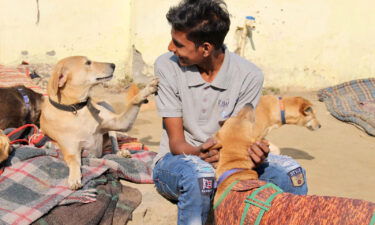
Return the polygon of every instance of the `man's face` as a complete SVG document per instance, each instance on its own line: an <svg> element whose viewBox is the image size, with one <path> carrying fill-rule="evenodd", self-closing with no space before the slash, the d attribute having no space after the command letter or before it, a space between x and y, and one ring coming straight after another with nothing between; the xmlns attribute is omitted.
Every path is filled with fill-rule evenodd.
<svg viewBox="0 0 375 225"><path fill-rule="evenodd" d="M203 55L203 51L202 47L200 47L196 48L195 44L191 41L187 39L186 34L188 33L180 31L179 31L172 29L171 33L172 39L168 46L168 50L174 53L179 59L179 64L182 66L188 66L200 64L204 58Z"/></svg>

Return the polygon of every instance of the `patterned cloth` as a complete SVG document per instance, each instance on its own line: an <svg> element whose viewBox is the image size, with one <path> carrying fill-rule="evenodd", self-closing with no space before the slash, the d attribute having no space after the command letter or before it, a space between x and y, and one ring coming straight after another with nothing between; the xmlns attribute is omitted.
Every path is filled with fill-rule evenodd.
<svg viewBox="0 0 375 225"><path fill-rule="evenodd" d="M142 198L141 194L137 189L121 185L117 178L107 172L106 174L90 182L94 188L95 186L98 193L96 201L88 204L74 203L67 206L59 206L54 208L50 212L33 223L33 225L67 225L88 224L93 225L100 224L111 225L109 224L118 225L124 225L131 218L131 214L141 202Z"/></svg>
<svg viewBox="0 0 375 225"><path fill-rule="evenodd" d="M279 194L271 201L270 205L263 204L268 198L278 191L270 187L258 192L255 197L259 201L255 201L258 206L251 205L249 209L243 224L254 224L257 219L258 215L261 210L260 206L266 210L259 224L264 225L274 224L283 225L316 224L345 225L368 225L375 212L375 204L361 200L336 197L295 195L285 192ZM215 220L217 225L232 224L240 224L242 214L245 207L245 200L258 188L264 185L265 181L255 180L241 181L234 186L227 196L217 207L215 211Z"/></svg>
<svg viewBox="0 0 375 225"><path fill-rule="evenodd" d="M365 79L355 80L319 90L318 95L320 101L324 101L329 112L336 118L345 122L351 122L361 127L370 135L375 136L375 78Z"/></svg>
<svg viewBox="0 0 375 225"><path fill-rule="evenodd" d="M59 204L68 204L76 202L86 203L95 201L94 189L90 188L89 181L101 175L106 171L113 174L118 177L132 181L136 183L152 183L151 174L151 167L155 152L140 150L130 150L133 158L121 158L114 154L108 154L99 159L95 158L83 158L82 161L83 188L75 192L69 189L67 185L68 168L62 159L62 153L57 149L53 149L37 148L29 146L20 146L14 149L9 158L0 167L5 166L4 170L0 175L0 224L29 224L45 214L55 206ZM126 139L126 137L121 137L119 146L125 146L124 142L135 139Z"/></svg>
<svg viewBox="0 0 375 225"><path fill-rule="evenodd" d="M45 94L47 90L43 88L36 84L30 77L30 71L29 66L25 65L21 65L17 67L6 67L2 65L0 65L0 87L11 87L19 85L23 85L28 88L29 88L38 93Z"/></svg>

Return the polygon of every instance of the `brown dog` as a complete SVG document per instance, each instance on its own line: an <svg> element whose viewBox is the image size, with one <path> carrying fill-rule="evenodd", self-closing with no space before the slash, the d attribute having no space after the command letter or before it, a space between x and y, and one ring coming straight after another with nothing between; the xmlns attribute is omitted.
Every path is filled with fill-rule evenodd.
<svg viewBox="0 0 375 225"><path fill-rule="evenodd" d="M57 142L62 151L65 161L69 168L68 184L71 189L77 189L81 187L81 151L84 149L88 150L92 156L99 157L102 155L103 135L109 131L126 131L130 129L135 120L141 105L146 99L150 95L156 92L158 81L154 78L144 89L140 90L134 84L125 92L113 97L114 99L122 98L123 103L123 107L119 107L115 110L107 100L100 99L100 96L90 96L90 90L98 84L111 79L115 68L115 64L107 63L95 62L81 56L75 56L66 58L58 62L48 83L48 90L49 100L44 101L42 108L41 123L41 127L44 133Z"/></svg>
<svg viewBox="0 0 375 225"><path fill-rule="evenodd" d="M319 129L321 126L319 122L316 117L313 107L312 103L308 100L304 98L295 96L291 97L279 97L271 95L266 95L261 97L258 105L256 108L256 118L257 118L255 126L256 133L260 136L256 137L259 140L265 137L271 130L279 127L285 124L296 125L305 127L313 131ZM280 154L279 148L271 143L270 144L270 151L275 154Z"/></svg>
<svg viewBox="0 0 375 225"><path fill-rule="evenodd" d="M255 123L255 113L251 106L247 105L234 117L228 119L217 133L216 138L222 147L220 151L220 158L216 172L217 179L222 181L218 185L217 191L214 198L214 210L216 224L260 224L264 225L273 224L283 225L320 224L340 225L351 224L370 224L371 217L375 223L375 204L366 201L335 197L312 196L294 195L289 193L285 193L275 185L258 180L258 175L254 169L254 164L249 159L247 150L251 144L258 140L257 138L262 136L262 131L258 129Z"/></svg>
<svg viewBox="0 0 375 225"><path fill-rule="evenodd" d="M261 97L258 105L256 108L256 116L255 133L260 136L255 138L263 138L274 128L280 127L285 124L291 124L296 125L303 126L311 130L315 130L320 128L321 126L315 115L312 103L304 98L295 96L291 97L279 97L271 95L266 95Z"/></svg>
<svg viewBox="0 0 375 225"><path fill-rule="evenodd" d="M10 142L9 138L5 135L1 129L0 130L0 163L4 161L8 158L11 149L10 146Z"/></svg>
<svg viewBox="0 0 375 225"><path fill-rule="evenodd" d="M28 123L31 123L39 126L39 120L41 113L41 105L43 97L42 94L37 93L30 89L23 86L16 86L14 87L0 88L0 129L12 128L16 128Z"/></svg>

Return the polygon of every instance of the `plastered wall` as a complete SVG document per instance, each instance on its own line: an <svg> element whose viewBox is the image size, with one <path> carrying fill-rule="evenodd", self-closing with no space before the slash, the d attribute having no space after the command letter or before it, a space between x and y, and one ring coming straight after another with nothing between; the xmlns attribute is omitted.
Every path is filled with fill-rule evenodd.
<svg viewBox="0 0 375 225"><path fill-rule="evenodd" d="M231 29L225 41L230 50L236 49L235 32L236 28L243 25L245 16L255 16L255 30L251 33L255 50L248 41L245 50L245 57L257 64L264 72L266 80L265 85L283 88L315 89L358 78L375 77L375 0L317 0L313 1L303 0L226 0L232 21ZM55 0L0 0L0 64L16 64L23 60L51 63L60 58L71 55L87 55L94 59L115 62L117 66L116 76L121 77L132 72L132 45L140 52L146 64L152 65L157 56L165 52L170 38L170 28L165 18L166 13L171 5L178 4L178 0L109 0L105 1L93 0L74 1L70 0L59 1ZM37 3L39 3L39 21L37 14ZM150 69L146 73L152 73Z"/></svg>

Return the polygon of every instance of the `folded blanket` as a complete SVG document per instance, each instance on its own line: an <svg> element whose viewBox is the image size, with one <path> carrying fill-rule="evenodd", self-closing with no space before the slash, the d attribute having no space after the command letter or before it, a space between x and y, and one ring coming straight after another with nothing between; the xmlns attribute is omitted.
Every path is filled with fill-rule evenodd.
<svg viewBox="0 0 375 225"><path fill-rule="evenodd" d="M47 93L45 89L35 83L31 78L30 73L30 69L28 65L21 65L17 67L8 67L1 65L0 66L0 87L11 87L19 85L23 85L31 89L36 92L43 94Z"/></svg>
<svg viewBox="0 0 375 225"><path fill-rule="evenodd" d="M360 79L347 82L334 86L322 89L318 91L318 96L320 101L324 101L328 110L333 116L342 121L354 123L362 128L370 135L375 136L375 78L370 78L368 79Z"/></svg>
<svg viewBox="0 0 375 225"><path fill-rule="evenodd" d="M67 185L68 168L62 159L62 155L59 149L36 148L34 147L21 145L14 149L7 161L3 162L0 166L5 166L4 170L0 176L0 224L29 224L44 215L54 207L58 205L74 203L86 203L95 201L95 196L90 181L107 171L117 177L138 183L152 183L151 170L152 160L156 154L155 152L140 150L130 150L133 158L122 158L114 154L108 154L101 158L83 158L82 161L83 188L75 192L69 189ZM120 137L120 142L119 146L126 146L123 142L135 139L126 139L126 137Z"/></svg>
<svg viewBox="0 0 375 225"><path fill-rule="evenodd" d="M53 209L46 215L34 222L33 225L69 225L86 224L95 225L100 224L111 225L109 224L118 225L124 225L131 218L131 214L134 210L142 201L141 194L137 189L121 185L117 178L108 173L92 181L97 188L98 194L95 202L89 203L90 204L75 203L68 206L59 206ZM104 180L104 184L100 184L103 182Z"/></svg>

